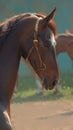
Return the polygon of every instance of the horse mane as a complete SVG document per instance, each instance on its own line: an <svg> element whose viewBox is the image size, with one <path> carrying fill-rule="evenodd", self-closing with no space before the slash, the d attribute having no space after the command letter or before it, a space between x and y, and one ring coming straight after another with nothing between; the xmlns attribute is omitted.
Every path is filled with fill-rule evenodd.
<svg viewBox="0 0 73 130"><path fill-rule="evenodd" d="M66 30L66 34L69 36L73 36L73 32L72 34L69 30Z"/></svg>
<svg viewBox="0 0 73 130"><path fill-rule="evenodd" d="M4 21L0 23L0 50L1 48L4 44L4 43L7 39L10 34L11 34L12 30L13 30L17 27L16 26L19 22L19 21L23 20L21 19L25 17L23 16L27 17L30 16L30 13L22 13L24 14L20 14L7 19Z"/></svg>
<svg viewBox="0 0 73 130"><path fill-rule="evenodd" d="M41 13L35 13L37 14L33 13L21 13L23 14L16 15L10 18L9 18L4 21L0 23L0 49L2 45L3 46L4 41L6 41L6 40L10 34L13 29L15 29L16 26L19 22L20 21L25 17L27 17L33 14L38 17L46 18L45 17L47 16ZM51 29L51 31L52 29L55 36L56 34L56 25L54 21L52 19L48 24L48 25Z"/></svg>
<svg viewBox="0 0 73 130"><path fill-rule="evenodd" d="M17 21L19 21L25 16L30 16L31 13L22 13L24 14L20 14L7 19L3 22L0 23L0 38L2 35L6 35L4 34L10 30L10 28L11 28L19 22ZM53 32L55 36L57 31L56 30L56 25L54 21L52 20L51 20L48 25L49 25L49 26L53 31ZM33 13L38 17L46 18L45 17L47 16L42 13Z"/></svg>
<svg viewBox="0 0 73 130"><path fill-rule="evenodd" d="M73 33L72 33L68 30L67 29L65 33L58 34L57 37L65 37L63 38L73 37Z"/></svg>
<svg viewBox="0 0 73 130"><path fill-rule="evenodd" d="M17 15L7 19L0 23L0 36L4 34L9 31L9 29L16 25L18 22L19 21L23 18L25 14L20 14L18 15Z"/></svg>
<svg viewBox="0 0 73 130"><path fill-rule="evenodd" d="M55 22L53 20L50 20L49 24L48 22L48 25L51 29L51 31L52 29L55 36L57 35L57 31ZM47 16L45 14L41 13L36 13L35 15L39 17L45 18Z"/></svg>

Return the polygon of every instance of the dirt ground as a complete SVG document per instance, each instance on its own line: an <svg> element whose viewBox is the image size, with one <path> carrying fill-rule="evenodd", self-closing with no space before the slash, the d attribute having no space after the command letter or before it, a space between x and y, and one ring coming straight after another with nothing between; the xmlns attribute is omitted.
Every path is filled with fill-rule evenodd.
<svg viewBox="0 0 73 130"><path fill-rule="evenodd" d="M12 104L11 107L12 123L14 127L14 130L73 130L73 101L61 100L60 101L56 100L57 101L37 102L30 102L24 103L18 104L20 103L14 104Z"/></svg>

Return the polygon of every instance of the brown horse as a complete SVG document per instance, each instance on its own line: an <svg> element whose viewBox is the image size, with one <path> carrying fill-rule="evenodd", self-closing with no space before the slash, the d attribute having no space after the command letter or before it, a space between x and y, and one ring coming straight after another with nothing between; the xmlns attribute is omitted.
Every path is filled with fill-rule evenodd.
<svg viewBox="0 0 73 130"><path fill-rule="evenodd" d="M28 13L23 14L15 16L7 20L0 24L0 130L12 130L10 114L10 102L13 92L14 88L20 61L21 57L23 57L27 63L28 61L32 67L40 78L45 89L53 89L58 82L59 80L59 72L56 58L55 49L55 42L56 28L55 24L52 19L54 16L56 9L55 9L47 16L44 17L46 18L40 17L39 18L36 14Z"/></svg>

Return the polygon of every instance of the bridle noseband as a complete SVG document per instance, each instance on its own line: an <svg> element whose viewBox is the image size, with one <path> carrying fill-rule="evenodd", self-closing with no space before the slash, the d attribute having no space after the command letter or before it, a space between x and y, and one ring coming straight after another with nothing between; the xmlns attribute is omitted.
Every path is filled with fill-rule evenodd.
<svg viewBox="0 0 73 130"><path fill-rule="evenodd" d="M38 57L40 64L39 69L38 67L37 71L44 70L46 69L46 66L42 60L41 55L40 55L38 46L39 42L37 37L38 33L38 28L39 22L42 18L41 17L37 19L35 26L34 36L33 45L31 49L30 49L26 59L26 63L28 61L29 63L29 57L30 57L33 50L34 49L35 49L38 56Z"/></svg>

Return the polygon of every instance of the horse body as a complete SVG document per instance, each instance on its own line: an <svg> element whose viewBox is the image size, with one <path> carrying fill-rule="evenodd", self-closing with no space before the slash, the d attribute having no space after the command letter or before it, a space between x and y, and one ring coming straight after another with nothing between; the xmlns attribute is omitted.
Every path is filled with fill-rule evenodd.
<svg viewBox="0 0 73 130"><path fill-rule="evenodd" d="M60 53L66 52L73 61L73 34L68 32L67 33L59 34L57 35L56 40L57 43L56 48L56 52L58 56Z"/></svg>
<svg viewBox="0 0 73 130"><path fill-rule="evenodd" d="M31 14L25 14L19 15L8 20L7 20L0 25L0 110L1 114L0 121L0 129L3 130L12 130L10 120L10 102L13 92L15 84L15 82L17 78L17 74L21 57L22 57L30 63L32 67L38 75L42 81L43 84L46 89L53 89L58 82L59 78L59 72L57 63L56 59L54 43L56 41L51 39L54 39L55 28L54 27L53 22L50 22L52 19L54 15L55 10L54 10L46 17L41 19L36 16L37 15ZM47 58L48 56L49 58L49 59ZM2 125L3 123L4 125L4 126Z"/></svg>

